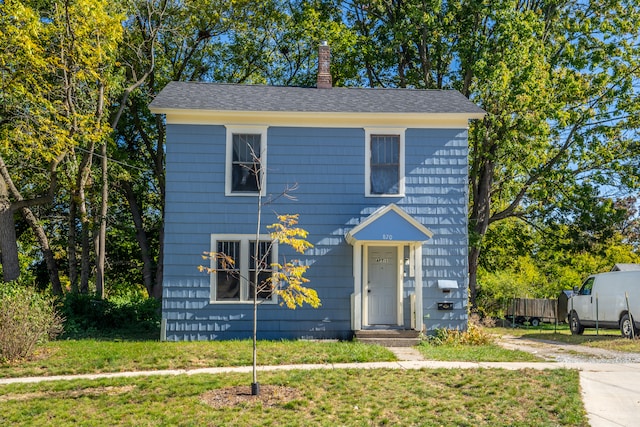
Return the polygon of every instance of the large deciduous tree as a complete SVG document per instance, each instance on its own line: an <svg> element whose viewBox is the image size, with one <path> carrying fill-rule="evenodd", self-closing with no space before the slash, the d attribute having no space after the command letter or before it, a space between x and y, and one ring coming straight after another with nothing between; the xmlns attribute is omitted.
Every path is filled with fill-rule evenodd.
<svg viewBox="0 0 640 427"><path fill-rule="evenodd" d="M635 140L638 135L638 80L640 74L637 38L640 22L640 6L622 1L563 2L552 1L528 3L505 2L506 9L484 9L485 18L470 32L485 44L474 43L468 46L469 52L481 52L475 61L466 65L472 72L475 80L466 95L478 100L489 113L486 119L474 125L471 131L471 231L476 243L469 249L471 303L475 305L477 268L480 247L477 243L492 223L511 217L530 219L549 213L549 206L560 206L576 199L593 200L592 193L579 190L594 185L610 185L631 188L637 187L639 150Z"/></svg>
<svg viewBox="0 0 640 427"><path fill-rule="evenodd" d="M352 2L348 15L362 36L359 52L365 81L372 86L394 86L428 88L456 88L488 112L486 119L470 124L470 299L475 306L477 270L482 239L491 224L512 217L527 219L544 215L550 205L560 204L584 184L605 185L633 188L637 185L639 150L636 142L638 126L639 49L637 36L640 24L640 5L622 0L569 1L559 0L483 2L474 0L454 1L411 1L394 2L367 0Z"/></svg>
<svg viewBox="0 0 640 427"><path fill-rule="evenodd" d="M210 78L217 63L217 47L235 26L247 26L247 19L242 19L252 2L223 0L215 1L193 1L185 2L142 0L133 3L128 18L125 23L125 35L120 57L125 73L126 84L117 102L118 108L111 122L117 133L117 148L112 155L126 164L119 172L115 185L128 204L142 261L142 280L149 295L158 299L162 297L164 193L165 178L164 165L165 128L161 116L152 116L146 107L169 80L205 80Z"/></svg>
<svg viewBox="0 0 640 427"><path fill-rule="evenodd" d="M93 239L97 240L98 293L102 296L104 261L104 236L106 232L103 225L106 220L106 201L107 193L103 188L92 205L87 191L94 179L99 182L99 178L93 175L93 165L97 148L103 146L103 160L106 156L106 146L110 138L111 129L105 119L109 92L115 84L115 55L122 36L121 16L115 14L115 6L103 1L78 1L64 0L51 4L51 25L55 28L52 50L60 59L60 66L57 70L54 82L58 90L61 113L66 120L66 126L72 140L67 171L70 183L68 237L69 277L72 287L86 294L89 290L89 279L92 263ZM80 257L75 249L79 239ZM79 263L80 275L76 272ZM106 173L106 163L102 170ZM103 174L103 184L106 178Z"/></svg>
<svg viewBox="0 0 640 427"><path fill-rule="evenodd" d="M57 268L46 237L40 224L31 211L29 207L51 202L56 188L56 171L69 144L68 132L59 125L63 118L59 114L53 99L53 87L50 80L58 63L57 57L48 52L52 29L43 22L37 12L18 1L6 0L0 6L0 141L0 251L3 269L3 280L10 281L18 279L20 275L15 219L17 213L22 212L38 236L49 271L51 281L55 292L61 291Z"/></svg>
<svg viewBox="0 0 640 427"><path fill-rule="evenodd" d="M25 2L8 0L0 4L3 49L0 58L2 77L2 108L0 119L0 168L2 184L2 229L13 227L13 213L20 209L25 219L32 227L39 241L48 269L54 292L61 293L61 287L56 265L41 222L28 207L39 205L51 205L56 195L57 171L62 164L68 180L75 183L69 192L69 275L74 286L76 273L75 244L76 212L80 212L80 224L82 231L82 289L87 291L90 256L89 216L85 188L91 177L91 164L96 145L107 143L110 132L103 119L115 62L114 55L121 33L120 17L103 1L52 1L38 9ZM15 267L16 234L3 232L3 256L4 281L16 279L20 273ZM104 218L104 211L96 210L96 214ZM76 149L80 160L76 162Z"/></svg>

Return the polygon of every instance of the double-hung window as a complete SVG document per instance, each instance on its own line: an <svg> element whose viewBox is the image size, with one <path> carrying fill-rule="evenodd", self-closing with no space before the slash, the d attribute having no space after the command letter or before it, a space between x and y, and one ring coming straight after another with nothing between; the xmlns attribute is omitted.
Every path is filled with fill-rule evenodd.
<svg viewBox="0 0 640 427"><path fill-rule="evenodd" d="M257 245L258 251L256 253L256 241L249 241L249 271L248 275L249 285L249 299L253 299L255 284L258 283L257 297L261 300L270 300L273 294L272 289L272 283L270 279L273 275L271 255L270 247L273 243L270 241L259 241Z"/></svg>
<svg viewBox="0 0 640 427"><path fill-rule="evenodd" d="M249 195L266 194L266 142L267 128L263 126L227 126L226 149L226 174L225 195Z"/></svg>
<svg viewBox="0 0 640 427"><path fill-rule="evenodd" d="M211 302L252 302L256 282L258 289L258 299L264 302L274 302L275 298L270 279L273 274L272 264L277 260L277 244L269 240L269 236L261 236L256 249L255 235L212 235L211 247L216 256L211 259L211 268L216 271L211 275Z"/></svg>
<svg viewBox="0 0 640 427"><path fill-rule="evenodd" d="M404 129L365 129L366 141L366 171L365 175L366 195L374 197L377 196L398 196L404 194Z"/></svg>

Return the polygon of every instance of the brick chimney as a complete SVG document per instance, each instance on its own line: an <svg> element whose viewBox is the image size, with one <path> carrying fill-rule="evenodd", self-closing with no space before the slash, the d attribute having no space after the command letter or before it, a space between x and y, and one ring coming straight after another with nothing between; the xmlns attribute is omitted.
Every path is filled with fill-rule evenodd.
<svg viewBox="0 0 640 427"><path fill-rule="evenodd" d="M317 88L322 89L328 89L332 87L332 77L330 71L330 67L331 57L330 48L325 40L323 41L319 47L318 56L318 67L317 84Z"/></svg>

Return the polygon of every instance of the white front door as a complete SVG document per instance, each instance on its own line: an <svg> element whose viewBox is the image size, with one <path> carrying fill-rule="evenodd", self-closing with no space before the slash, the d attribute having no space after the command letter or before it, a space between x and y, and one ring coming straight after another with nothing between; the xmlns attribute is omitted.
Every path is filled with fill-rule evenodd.
<svg viewBox="0 0 640 427"><path fill-rule="evenodd" d="M397 299L398 287L397 252L397 247L370 247L368 251L368 280L367 293L368 325L397 325L397 307L398 303Z"/></svg>

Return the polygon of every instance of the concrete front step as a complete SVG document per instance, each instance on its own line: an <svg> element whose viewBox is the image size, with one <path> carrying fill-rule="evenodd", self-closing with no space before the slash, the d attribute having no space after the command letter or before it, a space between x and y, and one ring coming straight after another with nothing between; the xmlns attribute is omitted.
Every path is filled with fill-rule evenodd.
<svg viewBox="0 0 640 427"><path fill-rule="evenodd" d="M388 338L357 338L358 341L363 343L374 344L380 345L386 347L412 347L416 345L420 342L420 338L398 338L394 339Z"/></svg>
<svg viewBox="0 0 640 427"><path fill-rule="evenodd" d="M358 341L366 343L376 344L387 347L411 347L417 345L420 341L419 332L414 330L361 330L355 332L355 337Z"/></svg>

